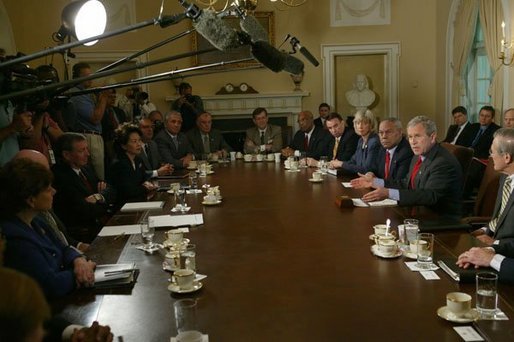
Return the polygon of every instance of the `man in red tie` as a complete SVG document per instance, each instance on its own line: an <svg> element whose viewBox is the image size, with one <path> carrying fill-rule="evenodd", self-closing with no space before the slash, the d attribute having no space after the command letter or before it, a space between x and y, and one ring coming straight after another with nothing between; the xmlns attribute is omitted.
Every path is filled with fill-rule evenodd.
<svg viewBox="0 0 514 342"><path fill-rule="evenodd" d="M296 154L298 155L303 152L310 158L318 159L323 155L327 155L326 151L329 141L330 136L325 129L315 126L312 112L308 111L301 111L298 116L298 122L300 130L296 132L289 146L288 146L280 151L284 157L289 157Z"/></svg>
<svg viewBox="0 0 514 342"><path fill-rule="evenodd" d="M436 142L437 129L434 121L425 116L417 116L408 123L407 130L409 142L414 155L410 164L409 171L405 178L398 180L389 179L385 180L367 175L363 175L352 183L355 188L371 187L376 189L364 195L362 199L367 202L378 201L387 198L397 200L400 206L427 206L443 216L455 218L460 217L462 193L462 170L456 158Z"/></svg>

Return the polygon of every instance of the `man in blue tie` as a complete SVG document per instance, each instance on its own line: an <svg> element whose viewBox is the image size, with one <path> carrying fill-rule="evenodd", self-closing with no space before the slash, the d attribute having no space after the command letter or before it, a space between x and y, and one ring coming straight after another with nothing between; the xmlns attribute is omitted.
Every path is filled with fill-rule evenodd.
<svg viewBox="0 0 514 342"><path fill-rule="evenodd" d="M176 111L171 111L165 115L165 128L159 132L155 138L161 158L163 162L171 164L175 170L180 169L185 169L193 158L193 151L185 134L181 132L182 122L182 117L180 113Z"/></svg>

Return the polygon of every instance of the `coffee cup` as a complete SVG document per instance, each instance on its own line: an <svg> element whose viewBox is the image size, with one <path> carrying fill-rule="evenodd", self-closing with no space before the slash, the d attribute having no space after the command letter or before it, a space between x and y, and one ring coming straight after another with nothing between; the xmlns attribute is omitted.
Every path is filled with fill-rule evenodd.
<svg viewBox="0 0 514 342"><path fill-rule="evenodd" d="M176 252L167 252L165 256L165 260L168 266L168 269L171 271L175 271L179 269L180 269L180 253Z"/></svg>
<svg viewBox="0 0 514 342"><path fill-rule="evenodd" d="M313 180L319 181L322 180L322 173L318 171L314 172L313 172L312 176Z"/></svg>
<svg viewBox="0 0 514 342"><path fill-rule="evenodd" d="M238 151L236 154L236 158L239 159L243 158L243 156L242 152Z"/></svg>
<svg viewBox="0 0 514 342"><path fill-rule="evenodd" d="M235 151L231 151L230 154L230 159L231 161L235 161L236 159L236 153Z"/></svg>
<svg viewBox="0 0 514 342"><path fill-rule="evenodd" d="M256 160L259 161L263 161L264 157L262 154L257 154L256 156Z"/></svg>
<svg viewBox="0 0 514 342"><path fill-rule="evenodd" d="M275 163L280 163L281 157L281 153L274 153Z"/></svg>
<svg viewBox="0 0 514 342"><path fill-rule="evenodd" d="M209 193L208 195L204 196L204 201L207 203L212 203L216 202L218 198L217 197L214 193Z"/></svg>
<svg viewBox="0 0 514 342"><path fill-rule="evenodd" d="M197 168L197 161L195 160L193 160L189 162L189 167L192 168Z"/></svg>
<svg viewBox="0 0 514 342"><path fill-rule="evenodd" d="M384 235L386 234L387 226L384 224L378 224L373 226L374 232L375 235L379 236ZM391 231L389 230L388 234L391 234Z"/></svg>
<svg viewBox="0 0 514 342"><path fill-rule="evenodd" d="M396 243L394 240L386 239L378 239L378 246L380 253L386 256L390 256L395 254L397 246L396 247Z"/></svg>
<svg viewBox="0 0 514 342"><path fill-rule="evenodd" d="M425 249L426 249L427 245L427 241L423 240L419 240L415 239L417 240L410 241L409 246L410 252L414 254L417 254L418 252L418 248Z"/></svg>
<svg viewBox="0 0 514 342"><path fill-rule="evenodd" d="M471 310L471 303L472 297L468 294L460 292L451 292L446 295L446 303L448 310L452 313L457 317L462 317Z"/></svg>
<svg viewBox="0 0 514 342"><path fill-rule="evenodd" d="M166 232L167 239L172 243L170 244L176 245L181 243L183 239L183 233L175 230L170 230Z"/></svg>
<svg viewBox="0 0 514 342"><path fill-rule="evenodd" d="M298 170L299 164L300 163L296 160L292 160L294 161L290 161L290 170L294 171Z"/></svg>
<svg viewBox="0 0 514 342"><path fill-rule="evenodd" d="M193 286L194 281L196 275L194 271L189 269L179 269L174 272L174 276L176 284L182 289L191 289Z"/></svg>
<svg viewBox="0 0 514 342"><path fill-rule="evenodd" d="M275 157L274 156L273 154L268 154L266 157L267 160L269 161L273 161Z"/></svg>
<svg viewBox="0 0 514 342"><path fill-rule="evenodd" d="M251 162L253 157L251 154L245 154L244 157L244 161L249 162Z"/></svg>

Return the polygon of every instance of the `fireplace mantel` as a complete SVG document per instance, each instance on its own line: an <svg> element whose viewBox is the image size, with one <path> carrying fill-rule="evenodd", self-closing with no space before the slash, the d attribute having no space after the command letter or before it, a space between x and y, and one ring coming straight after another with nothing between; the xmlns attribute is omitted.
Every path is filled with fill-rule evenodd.
<svg viewBox="0 0 514 342"><path fill-rule="evenodd" d="M276 93L240 94L233 94L209 96L201 96L204 104L204 109L212 114L214 119L249 118L253 110L258 107L265 107L270 117L287 117L288 125L293 127L293 131L298 130L297 117L299 112L302 111L302 98L310 95L310 92L298 92ZM165 101L171 102L178 98L175 96L168 96Z"/></svg>

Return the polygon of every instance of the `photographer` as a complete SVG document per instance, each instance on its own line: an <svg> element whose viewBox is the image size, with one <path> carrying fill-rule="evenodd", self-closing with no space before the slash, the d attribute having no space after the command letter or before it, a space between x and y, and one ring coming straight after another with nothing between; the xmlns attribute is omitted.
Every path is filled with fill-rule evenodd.
<svg viewBox="0 0 514 342"><path fill-rule="evenodd" d="M204 112L203 103L201 98L196 95L192 95L192 86L188 83L183 82L179 85L179 89L180 97L173 102L172 109L177 111L181 113L183 121L181 132L186 132L195 127L197 115Z"/></svg>

